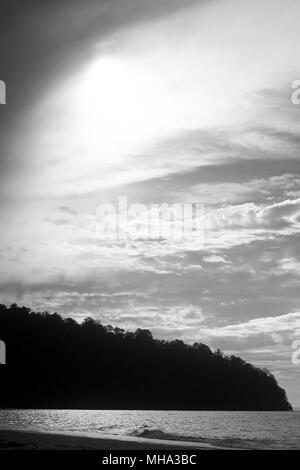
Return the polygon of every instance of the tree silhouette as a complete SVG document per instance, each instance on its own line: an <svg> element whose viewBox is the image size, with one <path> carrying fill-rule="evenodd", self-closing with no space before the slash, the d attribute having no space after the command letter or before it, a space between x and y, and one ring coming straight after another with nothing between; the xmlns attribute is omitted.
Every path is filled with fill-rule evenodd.
<svg viewBox="0 0 300 470"><path fill-rule="evenodd" d="M236 356L226 356L220 351L213 352L208 346L200 343L188 345L180 340L166 341L153 339L151 331L138 328L135 332L128 332L110 325L105 326L91 318L86 318L80 325L72 318L63 319L58 313L37 312L14 304L9 308L0 304L0 339L6 343L7 364L0 367L0 406L24 408L146 409L241 410L292 410L284 392L270 372L255 367Z"/></svg>

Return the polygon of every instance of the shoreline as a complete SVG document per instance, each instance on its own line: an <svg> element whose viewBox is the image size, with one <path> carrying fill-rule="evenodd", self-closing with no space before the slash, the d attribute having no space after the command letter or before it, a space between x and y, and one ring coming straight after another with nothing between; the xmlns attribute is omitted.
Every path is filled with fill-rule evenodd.
<svg viewBox="0 0 300 470"><path fill-rule="evenodd" d="M186 449L203 450L219 450L221 449L232 450L228 448L214 446L209 444L181 441L175 441L143 438L139 438L128 436L115 436L105 435L95 436L94 434L84 435L74 432L73 433L32 431L22 430L0 430L0 451L5 450L182 450Z"/></svg>

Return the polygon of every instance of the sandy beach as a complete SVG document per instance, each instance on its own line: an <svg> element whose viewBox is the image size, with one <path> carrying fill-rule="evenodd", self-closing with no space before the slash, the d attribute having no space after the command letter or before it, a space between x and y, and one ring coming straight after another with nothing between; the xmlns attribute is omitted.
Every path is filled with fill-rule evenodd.
<svg viewBox="0 0 300 470"><path fill-rule="evenodd" d="M211 450L216 448L206 444L199 444L174 441L167 441L155 439L142 439L127 437L109 437L82 436L78 434L69 434L45 432L36 432L8 430L0 431L0 450L165 450L202 449Z"/></svg>

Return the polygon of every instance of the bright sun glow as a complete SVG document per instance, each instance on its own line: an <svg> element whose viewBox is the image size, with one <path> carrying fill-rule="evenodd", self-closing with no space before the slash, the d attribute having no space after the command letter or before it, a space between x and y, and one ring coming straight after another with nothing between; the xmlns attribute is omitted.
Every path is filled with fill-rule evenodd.
<svg viewBox="0 0 300 470"><path fill-rule="evenodd" d="M82 72L75 77L69 79L50 94L36 114L36 127L40 129L32 148L39 148L43 158L49 158L51 164L46 177L50 178L53 170L53 179L57 180L57 169L52 164L53 159L66 168L63 173L70 181L84 178L85 189L92 184L90 179L99 177L103 172L125 166L148 150L159 141L170 137L178 132L215 123L220 119L221 111L228 113L229 102L224 103L223 90L218 88L218 83L210 83L204 74L202 80L198 77L189 83L186 77L184 67L196 67L188 62L175 64L169 71L160 60L152 57L145 61L137 61L121 55L120 57L101 57L92 63ZM110 173L110 181L114 181L114 176ZM64 189L68 185L64 180Z"/></svg>
<svg viewBox="0 0 300 470"><path fill-rule="evenodd" d="M151 136L152 125L154 117L153 95L155 97L155 85L142 71L132 64L108 58L102 58L90 66L78 83L78 93L77 112L82 125L82 138L88 157L105 162L110 165L119 163L122 156L128 152L137 152L141 144Z"/></svg>

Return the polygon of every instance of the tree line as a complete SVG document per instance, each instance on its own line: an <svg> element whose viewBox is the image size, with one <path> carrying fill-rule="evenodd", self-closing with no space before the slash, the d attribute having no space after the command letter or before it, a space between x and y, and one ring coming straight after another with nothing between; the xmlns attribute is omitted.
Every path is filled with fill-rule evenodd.
<svg viewBox="0 0 300 470"><path fill-rule="evenodd" d="M212 351L207 345L196 342L191 346L178 339L170 341L154 339L150 331L138 328L134 333L87 318L80 324L71 318L63 318L56 313L38 312L14 304L9 307L0 304L0 339L6 343L6 365L0 365L0 407L27 408L132 409L228 410L291 410L285 391L279 387L273 375L266 370L262 370L233 355L225 356L220 350Z"/></svg>

